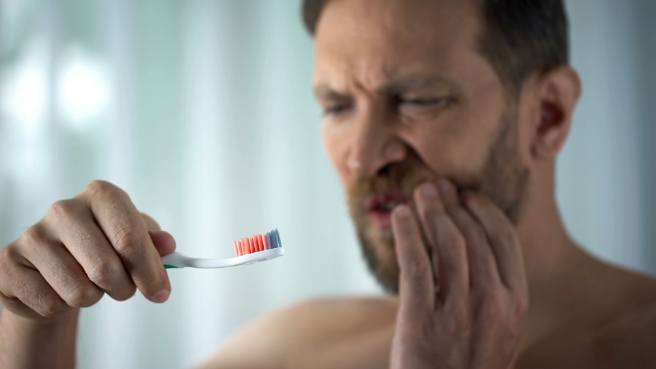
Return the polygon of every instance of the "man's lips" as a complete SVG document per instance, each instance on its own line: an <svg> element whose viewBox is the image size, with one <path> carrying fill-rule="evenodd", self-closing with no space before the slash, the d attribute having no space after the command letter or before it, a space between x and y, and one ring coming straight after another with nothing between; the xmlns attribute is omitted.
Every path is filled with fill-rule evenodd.
<svg viewBox="0 0 656 369"><path fill-rule="evenodd" d="M380 226L385 228L391 226L391 212L396 206L407 202L407 197L400 191L393 191L389 192L371 195L364 202L363 207L367 215L371 218Z"/></svg>

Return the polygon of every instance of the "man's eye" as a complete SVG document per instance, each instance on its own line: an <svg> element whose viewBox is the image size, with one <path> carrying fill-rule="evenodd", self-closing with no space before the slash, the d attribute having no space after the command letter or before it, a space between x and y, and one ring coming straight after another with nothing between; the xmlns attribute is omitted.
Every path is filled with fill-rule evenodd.
<svg viewBox="0 0 656 369"><path fill-rule="evenodd" d="M399 102L403 105L415 107L440 107L444 105L450 101L445 98L401 98Z"/></svg>
<svg viewBox="0 0 656 369"><path fill-rule="evenodd" d="M329 105L323 108L323 114L324 116L333 115L338 115L344 113L349 108L347 104L337 104L333 105Z"/></svg>

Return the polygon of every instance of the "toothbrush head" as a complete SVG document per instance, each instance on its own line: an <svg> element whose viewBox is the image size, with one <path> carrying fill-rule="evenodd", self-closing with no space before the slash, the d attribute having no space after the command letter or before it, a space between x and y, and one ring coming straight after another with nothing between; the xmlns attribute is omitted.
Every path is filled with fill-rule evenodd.
<svg viewBox="0 0 656 369"><path fill-rule="evenodd" d="M282 248L282 243L277 228L264 234L260 234L250 237L241 239L234 242L234 251L236 256L241 256L255 253L277 248Z"/></svg>

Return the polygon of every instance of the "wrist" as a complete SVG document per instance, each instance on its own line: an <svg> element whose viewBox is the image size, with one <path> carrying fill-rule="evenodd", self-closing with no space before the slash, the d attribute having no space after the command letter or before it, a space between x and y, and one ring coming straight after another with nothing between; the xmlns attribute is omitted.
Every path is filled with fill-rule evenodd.
<svg viewBox="0 0 656 369"><path fill-rule="evenodd" d="M24 317L2 307L0 310L0 321L3 327L10 326L15 329L28 333L33 332L40 332L55 331L75 326L79 317L79 309L72 309L62 314L56 318L50 319L35 319Z"/></svg>

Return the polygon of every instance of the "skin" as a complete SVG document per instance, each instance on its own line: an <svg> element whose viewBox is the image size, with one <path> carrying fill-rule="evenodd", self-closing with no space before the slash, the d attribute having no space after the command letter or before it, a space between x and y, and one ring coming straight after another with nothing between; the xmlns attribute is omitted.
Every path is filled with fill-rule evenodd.
<svg viewBox="0 0 656 369"><path fill-rule="evenodd" d="M317 28L315 89L324 111L323 133L326 149L342 180L357 227L374 272L384 284L398 283L400 295L313 300L276 311L246 326L201 367L206 368L533 368L646 368L656 366L652 345L656 335L656 280L610 265L587 254L570 239L560 218L554 195L555 160L569 132L581 85L575 71L565 66L529 78L512 104L492 67L475 49L476 36L482 29L473 3L458 0L426 1L333 0L327 5ZM46 216L0 253L0 297L5 308L0 317L0 366L16 368L68 368L73 367L78 309L95 304L105 293L120 301L131 297L137 289L156 303L165 300L171 288L158 256L174 251L174 239L136 209L125 192L110 183L94 181L77 197L54 204ZM400 188L408 200L395 208L387 229L358 210L358 203L374 190ZM502 158L504 177L485 170L490 158ZM508 123L513 126L505 140L496 140ZM515 220L510 204L520 204ZM526 182L516 181L526 172Z"/></svg>
<svg viewBox="0 0 656 369"><path fill-rule="evenodd" d="M43 219L31 227L18 239L0 252L0 301L4 307L0 319L0 366L10 368L74 368L76 327L80 308L92 306L106 293L120 302L134 295L137 289L153 302L161 303L167 299L171 290L170 283L159 256L175 251L175 242L169 233L161 231L153 219L139 212L123 190L107 182L94 180L76 197L54 203Z"/></svg>
<svg viewBox="0 0 656 369"><path fill-rule="evenodd" d="M490 64L476 50L476 35L482 30L473 1L342 1L332 0L323 11L316 33L315 92L324 111L323 133L325 146L346 190L355 223L372 270L387 287L397 278L401 295L384 298L355 298L313 301L276 312L251 324L223 347L203 368L410 368L646 368L656 366L656 356L649 344L656 338L656 281L651 277L619 268L594 258L573 242L561 220L555 200L555 160L569 133L580 90L578 74L566 65L528 78L510 105L506 90ZM507 183L514 186L523 169L528 173L523 195L501 193L484 169L509 110L516 116L511 155L502 155L517 170L506 170ZM372 188L389 189L397 186L410 195L411 201L394 209L391 230L379 227L354 208ZM452 190L429 196L424 195L425 184L441 183L444 178ZM400 89L397 81L409 75L421 81L414 88ZM506 206L511 199L522 203L516 220ZM476 177L488 186L470 186Z"/></svg>

